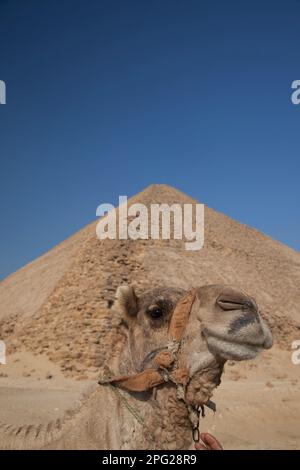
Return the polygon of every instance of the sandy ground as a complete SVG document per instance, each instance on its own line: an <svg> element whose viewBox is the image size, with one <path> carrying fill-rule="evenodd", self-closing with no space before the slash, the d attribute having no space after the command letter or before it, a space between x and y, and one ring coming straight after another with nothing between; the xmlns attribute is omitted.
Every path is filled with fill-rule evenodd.
<svg viewBox="0 0 300 470"><path fill-rule="evenodd" d="M81 395L91 384L90 380L80 381L65 377L58 366L50 361L46 356L34 355L24 351L7 356L7 365L0 365L0 421L10 424L18 425L47 423L55 419L63 416L64 412L70 409L75 408Z"/></svg>
<svg viewBox="0 0 300 470"><path fill-rule="evenodd" d="M227 362L220 387L215 391L213 399L217 404L216 414L207 409L205 418L201 419L200 432L210 432L218 438L226 449L300 449L300 366L292 365L290 352L275 349L271 352L265 352L259 359L243 363ZM26 351L8 356L7 366L0 366L0 421L16 425L45 423L63 416L64 412L75 407L83 393L94 384L94 380L75 380L64 376L57 365L53 363L45 356L36 356Z"/></svg>
<svg viewBox="0 0 300 470"><path fill-rule="evenodd" d="M300 449L300 366L292 365L290 352L275 349L270 352L265 352L261 357L249 362L232 364L228 362L221 386L214 392L214 400L218 406L216 414L208 410L201 424L201 431L210 432L220 440L226 449Z"/></svg>

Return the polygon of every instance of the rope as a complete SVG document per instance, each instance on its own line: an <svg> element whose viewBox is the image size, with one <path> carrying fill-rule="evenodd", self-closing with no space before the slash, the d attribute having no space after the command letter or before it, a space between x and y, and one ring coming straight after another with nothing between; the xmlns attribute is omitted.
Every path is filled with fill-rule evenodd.
<svg viewBox="0 0 300 470"><path fill-rule="evenodd" d="M113 390L117 397L119 397L121 401L127 409L132 415L140 425L142 425L144 429L146 429L145 422L145 421L141 414L129 404L128 400L125 397L117 387L117 386L113 385L110 383L106 382L107 385ZM151 441L155 443L155 438L153 434L148 430L147 432L148 437ZM164 446L161 446L161 449L165 451Z"/></svg>
<svg viewBox="0 0 300 470"><path fill-rule="evenodd" d="M125 406L128 410L134 417L139 423L139 424L144 425L144 419L137 410L136 410L130 405L125 397L120 391L120 390L110 383L108 383L109 386L121 400Z"/></svg>

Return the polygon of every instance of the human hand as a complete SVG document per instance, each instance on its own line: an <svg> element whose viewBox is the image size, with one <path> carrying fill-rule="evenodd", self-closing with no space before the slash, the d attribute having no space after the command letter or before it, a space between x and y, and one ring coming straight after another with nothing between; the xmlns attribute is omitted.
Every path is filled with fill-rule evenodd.
<svg viewBox="0 0 300 470"><path fill-rule="evenodd" d="M195 443L195 448L198 450L223 450L223 448L217 439L212 436L211 434L207 433L200 433L200 438L202 442L199 442Z"/></svg>

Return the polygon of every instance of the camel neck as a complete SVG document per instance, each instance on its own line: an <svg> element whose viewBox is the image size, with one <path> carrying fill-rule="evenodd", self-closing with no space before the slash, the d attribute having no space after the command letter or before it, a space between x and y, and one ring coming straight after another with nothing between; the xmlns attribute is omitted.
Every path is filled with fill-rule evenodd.
<svg viewBox="0 0 300 470"><path fill-rule="evenodd" d="M157 391L155 399L152 397L139 395L127 392L113 387L109 387L116 401L117 420L118 424L114 433L119 432L117 439L119 449L142 449L165 450L186 449L190 446L192 437L191 426L188 417L187 409L184 403L179 400L176 395L176 387L167 385Z"/></svg>
<svg viewBox="0 0 300 470"><path fill-rule="evenodd" d="M157 389L148 393L136 394L131 393L112 387L114 395L116 396L120 413L119 422L128 424L123 427L123 431L120 437L120 448L125 449L151 449L156 450L161 449L165 450L188 449L192 443L192 427L190 422L186 403L178 398L176 387L172 384L165 384ZM187 392L190 402L196 397L198 403L204 403L211 398L214 388L219 385L223 366L217 363L215 363L195 375L188 387Z"/></svg>

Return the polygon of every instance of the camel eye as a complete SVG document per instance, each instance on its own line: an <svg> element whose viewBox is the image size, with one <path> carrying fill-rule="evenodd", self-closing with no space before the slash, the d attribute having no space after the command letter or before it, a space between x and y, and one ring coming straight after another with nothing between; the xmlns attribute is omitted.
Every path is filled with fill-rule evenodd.
<svg viewBox="0 0 300 470"><path fill-rule="evenodd" d="M163 310L159 307L148 308L147 313L152 317L150 318L156 319L161 318L163 315Z"/></svg>

